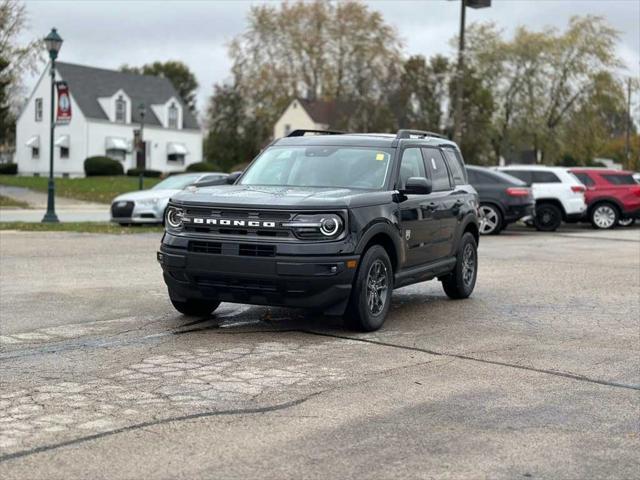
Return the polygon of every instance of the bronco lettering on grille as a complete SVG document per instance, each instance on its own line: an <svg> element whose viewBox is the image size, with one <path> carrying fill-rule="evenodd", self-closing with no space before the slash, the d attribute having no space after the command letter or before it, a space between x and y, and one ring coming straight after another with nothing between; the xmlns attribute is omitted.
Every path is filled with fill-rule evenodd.
<svg viewBox="0 0 640 480"><path fill-rule="evenodd" d="M208 225L212 225L234 227L270 228L276 228L276 223L272 221L235 220L208 218L198 218L196 217L192 218L187 217L183 218L183 223L190 223Z"/></svg>

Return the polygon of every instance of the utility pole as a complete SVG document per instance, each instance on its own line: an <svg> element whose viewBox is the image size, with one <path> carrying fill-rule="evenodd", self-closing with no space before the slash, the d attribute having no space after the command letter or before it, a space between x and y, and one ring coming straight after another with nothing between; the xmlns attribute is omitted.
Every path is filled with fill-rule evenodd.
<svg viewBox="0 0 640 480"><path fill-rule="evenodd" d="M626 122L625 145L625 163L624 168L632 169L631 160L630 135L631 125L631 78L628 78L627 83L627 109Z"/></svg>
<svg viewBox="0 0 640 480"><path fill-rule="evenodd" d="M454 133L453 137L454 141L460 145L462 140L463 106L464 64L465 37L466 7L477 9L491 7L491 0L460 0L461 5L460 18L459 44L457 68L455 96L454 125Z"/></svg>

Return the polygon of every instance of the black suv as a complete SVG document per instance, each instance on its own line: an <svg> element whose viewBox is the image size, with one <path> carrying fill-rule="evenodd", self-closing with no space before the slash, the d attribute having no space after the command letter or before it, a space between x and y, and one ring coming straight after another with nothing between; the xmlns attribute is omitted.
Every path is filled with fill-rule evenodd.
<svg viewBox="0 0 640 480"><path fill-rule="evenodd" d="M319 309L330 315L345 315L350 328L373 332L382 325L389 310L392 289L438 277L450 298L466 298L473 292L477 276L478 196L468 183L464 164L457 145L437 135L421 131L400 130L397 134L347 134L296 129L289 136L272 142L238 178L233 186L189 189L173 196L166 211L166 229L158 256L172 303L177 310L186 315L209 315L222 301Z"/></svg>

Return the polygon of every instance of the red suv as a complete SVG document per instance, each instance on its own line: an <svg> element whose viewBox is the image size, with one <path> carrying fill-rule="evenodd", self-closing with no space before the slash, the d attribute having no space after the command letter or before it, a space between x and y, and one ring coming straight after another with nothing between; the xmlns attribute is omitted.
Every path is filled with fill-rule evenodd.
<svg viewBox="0 0 640 480"><path fill-rule="evenodd" d="M640 185L634 180L632 172L593 168L573 168L569 170L586 186L585 198L588 206L587 211L587 218L592 224L594 228L605 229L612 228L618 224L628 226L634 223L636 218L640 218Z"/></svg>

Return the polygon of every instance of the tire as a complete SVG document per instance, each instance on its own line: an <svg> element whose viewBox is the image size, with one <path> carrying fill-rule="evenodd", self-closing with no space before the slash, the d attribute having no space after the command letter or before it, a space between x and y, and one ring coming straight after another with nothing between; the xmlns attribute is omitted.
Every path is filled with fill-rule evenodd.
<svg viewBox="0 0 640 480"><path fill-rule="evenodd" d="M379 245L372 245L362 257L359 268L346 312L345 325L351 329L366 332L378 330L383 324L390 308L394 277L391 262L385 249Z"/></svg>
<svg viewBox="0 0 640 480"><path fill-rule="evenodd" d="M636 219L634 218L627 218L625 219L619 219L618 222L618 226L625 227L629 227L635 224Z"/></svg>
<svg viewBox="0 0 640 480"><path fill-rule="evenodd" d="M203 317L209 315L220 305L221 301L210 301L191 299L184 301L179 301L170 299L172 304L176 310L184 315L189 316Z"/></svg>
<svg viewBox="0 0 640 480"><path fill-rule="evenodd" d="M562 211L558 206L548 203L544 203L536 206L536 210L534 222L535 227L539 231L549 232L557 230L560 226L562 222Z"/></svg>
<svg viewBox="0 0 640 480"><path fill-rule="evenodd" d="M593 206L590 211L589 216L593 228L598 229L613 229L617 224L620 217L617 207L610 203L604 201Z"/></svg>
<svg viewBox="0 0 640 480"><path fill-rule="evenodd" d="M501 212L498 207L492 204L481 204L479 208L479 213L480 221L479 230L481 235L498 235L502 230L504 221Z"/></svg>
<svg viewBox="0 0 640 480"><path fill-rule="evenodd" d="M473 291L476 283L478 266L477 245L476 241L473 235L467 232L463 236L460 243L457 254L457 261L452 273L442 278L441 282L444 290L447 296L452 299L463 299L469 297Z"/></svg>

